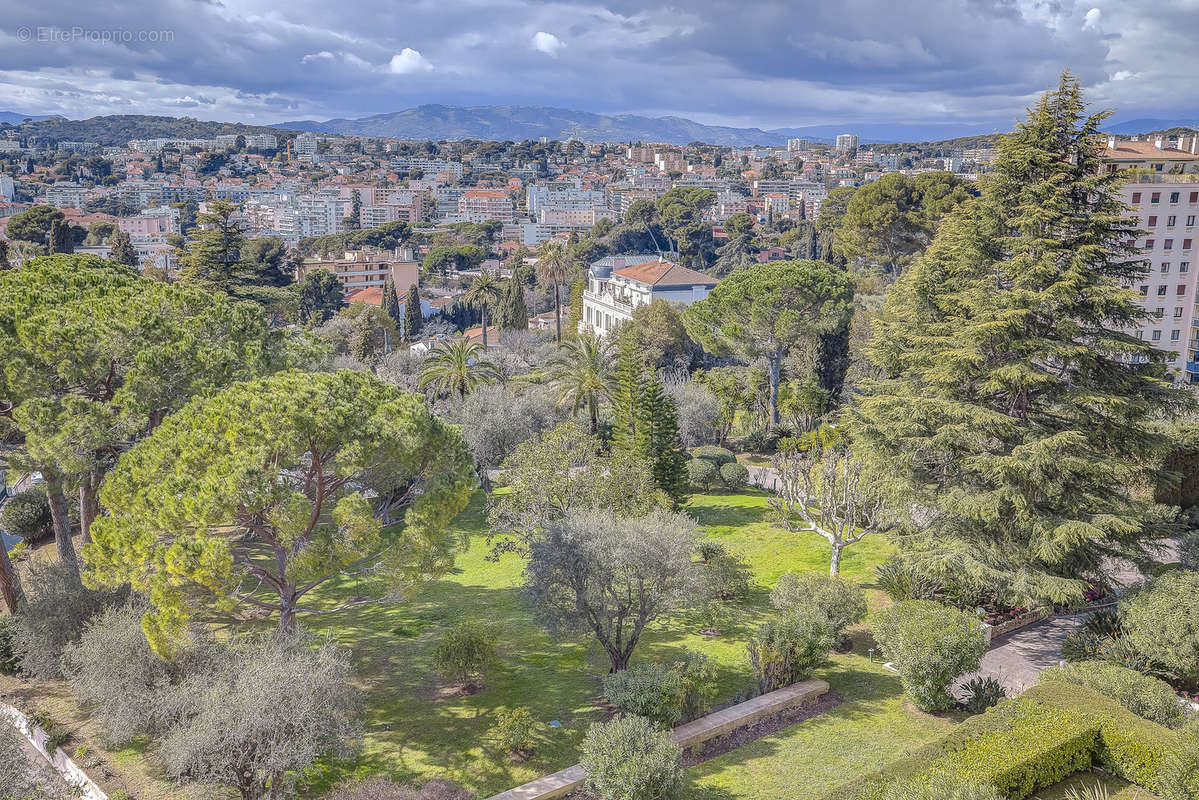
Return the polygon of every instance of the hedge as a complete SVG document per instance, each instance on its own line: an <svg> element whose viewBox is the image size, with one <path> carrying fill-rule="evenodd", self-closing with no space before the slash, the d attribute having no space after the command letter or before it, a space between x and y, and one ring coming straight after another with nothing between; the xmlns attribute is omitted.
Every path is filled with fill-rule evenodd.
<svg viewBox="0 0 1199 800"><path fill-rule="evenodd" d="M821 800L882 800L888 787L897 780L920 781L943 775L991 783L1012 800L1018 800L1095 765L1154 792L1166 760L1178 743L1174 732L1136 716L1112 700L1083 686L1050 682L1036 687L960 724L952 733L877 771L854 780L825 795Z"/></svg>

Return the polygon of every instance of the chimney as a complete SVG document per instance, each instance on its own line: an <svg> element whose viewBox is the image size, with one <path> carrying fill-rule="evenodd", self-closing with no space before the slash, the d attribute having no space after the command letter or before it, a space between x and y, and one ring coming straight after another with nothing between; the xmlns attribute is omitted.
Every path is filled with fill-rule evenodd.
<svg viewBox="0 0 1199 800"><path fill-rule="evenodd" d="M1164 136L1159 135L1154 138L1154 144L1155 148L1159 150L1163 149L1164 141Z"/></svg>

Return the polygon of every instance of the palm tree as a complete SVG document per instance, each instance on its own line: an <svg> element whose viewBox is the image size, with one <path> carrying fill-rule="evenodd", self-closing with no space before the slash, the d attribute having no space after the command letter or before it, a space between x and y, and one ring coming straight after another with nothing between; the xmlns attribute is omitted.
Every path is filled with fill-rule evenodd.
<svg viewBox="0 0 1199 800"><path fill-rule="evenodd" d="M562 343L560 292L560 284L569 279L573 272L573 265L566 244L560 240L551 239L541 244L538 250L538 259L536 268L539 279L544 283L551 284L553 288L555 308L556 328L556 341Z"/></svg>
<svg viewBox="0 0 1199 800"><path fill-rule="evenodd" d="M611 361L611 342L588 330L580 334L577 338L563 342L547 365L548 377L551 385L556 393L556 399L559 406L571 405L572 413L577 413L584 404L588 407L591 433L596 433L598 428L598 407L600 399L610 395L612 388Z"/></svg>
<svg viewBox="0 0 1199 800"><path fill-rule="evenodd" d="M481 310L482 330L482 341L483 349L487 347L488 310L498 304L503 295L503 286L491 274L484 272L471 285L462 296L465 302Z"/></svg>
<svg viewBox="0 0 1199 800"><path fill-rule="evenodd" d="M438 395L453 394L463 397L479 385L497 380L501 375L494 364L481 358L484 349L476 342L461 337L440 344L433 350L422 368L419 379L419 389L424 390L432 386Z"/></svg>

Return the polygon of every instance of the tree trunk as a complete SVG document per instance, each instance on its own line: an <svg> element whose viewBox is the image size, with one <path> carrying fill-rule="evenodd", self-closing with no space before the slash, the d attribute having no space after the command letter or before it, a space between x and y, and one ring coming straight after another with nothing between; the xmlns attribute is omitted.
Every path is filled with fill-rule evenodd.
<svg viewBox="0 0 1199 800"><path fill-rule="evenodd" d="M555 320L556 322L556 341L560 344L562 339L559 286L555 281L554 286Z"/></svg>
<svg viewBox="0 0 1199 800"><path fill-rule="evenodd" d="M779 424L778 393L781 363L781 354L776 350L767 355L769 387L768 394L768 428L772 429Z"/></svg>
<svg viewBox="0 0 1199 800"><path fill-rule="evenodd" d="M279 633L284 634L294 633L297 627L294 591L288 595L280 595L280 610Z"/></svg>
<svg viewBox="0 0 1199 800"><path fill-rule="evenodd" d="M837 577L839 574L842 551L846 545L839 542L833 542L832 547L830 565L830 577Z"/></svg>
<svg viewBox="0 0 1199 800"><path fill-rule="evenodd" d="M92 470L80 487L80 512L81 542L90 544L90 526L98 514L99 507L98 500L98 488L100 481L100 473L96 470Z"/></svg>
<svg viewBox="0 0 1199 800"><path fill-rule="evenodd" d="M64 562L77 563L76 555L71 535L71 525L68 513L67 503L62 486L62 478L52 472L44 471L44 485L52 519L56 544L60 560Z"/></svg>
<svg viewBox="0 0 1199 800"><path fill-rule="evenodd" d="M487 342L487 314L486 305L482 305L481 308L482 336L482 344L486 354Z"/></svg>
<svg viewBox="0 0 1199 800"><path fill-rule="evenodd" d="M594 436L598 431L598 405L596 400L594 397L589 399L588 403L590 418L590 431Z"/></svg>
<svg viewBox="0 0 1199 800"><path fill-rule="evenodd" d="M0 544L0 597L7 612L11 615L16 613L21 593L19 579L8 555L7 546Z"/></svg>

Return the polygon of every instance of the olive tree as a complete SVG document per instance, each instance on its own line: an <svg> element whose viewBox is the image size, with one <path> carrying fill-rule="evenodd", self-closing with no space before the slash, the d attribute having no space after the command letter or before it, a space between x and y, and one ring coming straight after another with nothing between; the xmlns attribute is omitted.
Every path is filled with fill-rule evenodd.
<svg viewBox="0 0 1199 800"><path fill-rule="evenodd" d="M645 626L686 606L697 597L701 583L692 557L698 536L695 522L684 515L658 511L638 519L623 519L608 511L575 511L547 525L544 535L532 542L525 572L525 593L539 619L555 632L588 631L608 655L612 673L626 668Z"/></svg>
<svg viewBox="0 0 1199 800"><path fill-rule="evenodd" d="M370 571L373 586L395 593L428 576L444 573L452 564L455 540L448 523L465 507L477 483L469 454L459 432L435 419L422 399L361 372L309 373L289 371L233 386L209 398L197 398L122 456L104 485L100 498L111 513L96 522L93 543L87 546L85 580L94 586L129 584L152 599L143 624L155 651L168 652L191 618L227 618L247 605L278 615L280 631L294 631L297 615L314 609L305 599L312 591L340 575ZM402 530L388 525L397 511L402 515ZM365 602L380 596L365 596L348 602Z"/></svg>

